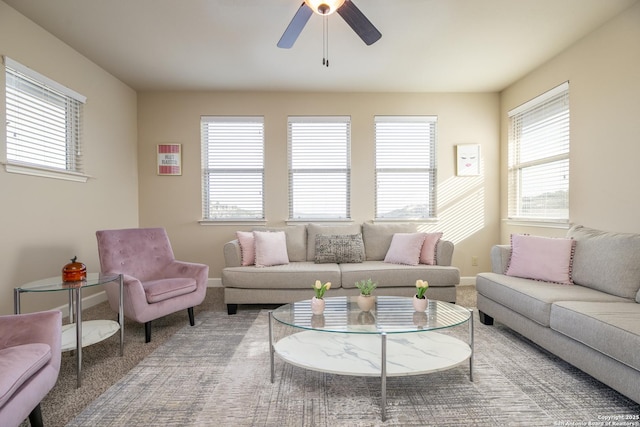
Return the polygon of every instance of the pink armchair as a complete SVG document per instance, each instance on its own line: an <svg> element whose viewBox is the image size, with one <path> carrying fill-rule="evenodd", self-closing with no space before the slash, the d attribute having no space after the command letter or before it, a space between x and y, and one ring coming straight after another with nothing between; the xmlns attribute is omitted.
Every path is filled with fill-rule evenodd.
<svg viewBox="0 0 640 427"><path fill-rule="evenodd" d="M104 230L96 232L102 274L122 273L124 277L124 316L145 325L145 342L151 342L151 321L187 308L191 327L195 324L193 307L202 303L206 294L209 266L201 264L176 261L166 232L163 228L144 228L138 229ZM119 293L118 284L111 283L104 286L112 310L119 312Z"/></svg>
<svg viewBox="0 0 640 427"><path fill-rule="evenodd" d="M19 425L28 417L32 427L43 425L40 403L57 382L61 360L61 337L62 315L60 311L47 311L34 313L0 316L0 427L14 427Z"/></svg>

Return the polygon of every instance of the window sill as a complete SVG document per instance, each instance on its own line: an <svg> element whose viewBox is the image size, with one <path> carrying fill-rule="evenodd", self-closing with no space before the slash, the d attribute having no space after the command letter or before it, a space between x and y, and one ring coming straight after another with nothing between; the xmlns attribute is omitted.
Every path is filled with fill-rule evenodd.
<svg viewBox="0 0 640 427"><path fill-rule="evenodd" d="M570 225L568 220L541 220L513 219L507 218L509 219L503 219L503 222L511 226L518 226L535 227L550 228L569 229Z"/></svg>
<svg viewBox="0 0 640 427"><path fill-rule="evenodd" d="M91 177L83 174L60 170L40 167L22 164L10 163L4 163L6 172L40 177L64 180L85 183Z"/></svg>
<svg viewBox="0 0 640 427"><path fill-rule="evenodd" d="M266 220L250 219L245 220L241 219L208 219L204 220L198 220L199 225L208 226L266 226Z"/></svg>

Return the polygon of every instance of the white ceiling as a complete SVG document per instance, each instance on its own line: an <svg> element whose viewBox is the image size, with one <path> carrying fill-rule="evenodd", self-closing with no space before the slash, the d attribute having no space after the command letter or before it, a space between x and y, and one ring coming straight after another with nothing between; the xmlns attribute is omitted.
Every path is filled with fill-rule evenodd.
<svg viewBox="0 0 640 427"><path fill-rule="evenodd" d="M639 0L353 0L357 6L382 33L382 40L367 47L337 14L329 16L329 69L322 66L322 17L313 15L292 49L278 49L276 44L302 0L2 0L136 90L269 90L409 92L491 92L503 89Z"/></svg>

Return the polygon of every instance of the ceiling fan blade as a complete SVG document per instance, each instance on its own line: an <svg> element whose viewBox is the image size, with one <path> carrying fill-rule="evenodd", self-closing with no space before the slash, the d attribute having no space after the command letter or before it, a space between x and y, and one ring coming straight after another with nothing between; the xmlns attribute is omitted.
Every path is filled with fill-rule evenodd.
<svg viewBox="0 0 640 427"><path fill-rule="evenodd" d="M280 48L291 48L313 13L312 9L303 2L283 34L277 45Z"/></svg>
<svg viewBox="0 0 640 427"><path fill-rule="evenodd" d="M354 3L349 0L346 0L344 4L337 10L337 12L365 43L367 45L371 45L380 39L382 35L360 10L356 7Z"/></svg>

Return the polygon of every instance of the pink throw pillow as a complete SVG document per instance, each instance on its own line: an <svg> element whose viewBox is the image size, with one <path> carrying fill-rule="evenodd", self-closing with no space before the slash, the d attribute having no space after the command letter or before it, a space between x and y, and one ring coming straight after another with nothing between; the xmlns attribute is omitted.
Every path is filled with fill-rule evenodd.
<svg viewBox="0 0 640 427"><path fill-rule="evenodd" d="M237 231L236 236L239 242L241 250L241 265L245 266L255 265L255 241L253 232L249 232Z"/></svg>
<svg viewBox="0 0 640 427"><path fill-rule="evenodd" d="M426 236L421 250L420 257L420 263L430 265L436 265L436 251L437 245L441 238L443 234L442 232L435 232L433 233L425 233Z"/></svg>
<svg viewBox="0 0 640 427"><path fill-rule="evenodd" d="M255 263L256 267L262 267L287 264L289 263L288 254L286 244L286 236L284 231L266 232L254 231L255 247Z"/></svg>
<svg viewBox="0 0 640 427"><path fill-rule="evenodd" d="M390 263L412 265L418 265L419 263L421 250L425 239L425 233L394 233L390 246L385 257L384 262Z"/></svg>
<svg viewBox="0 0 640 427"><path fill-rule="evenodd" d="M524 235L512 234L511 239L512 252L507 269L506 275L564 284L573 284L571 273L575 244L574 239L562 238L552 238Z"/></svg>

